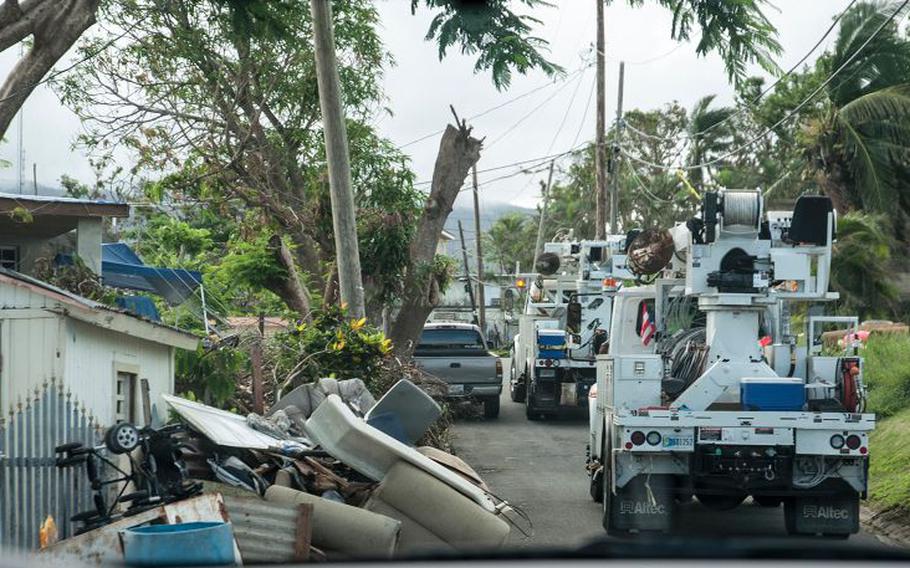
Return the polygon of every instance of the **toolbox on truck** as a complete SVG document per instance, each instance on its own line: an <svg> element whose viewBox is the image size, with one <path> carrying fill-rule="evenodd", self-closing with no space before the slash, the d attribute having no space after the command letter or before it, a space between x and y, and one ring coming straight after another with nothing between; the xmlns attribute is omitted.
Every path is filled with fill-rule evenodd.
<svg viewBox="0 0 910 568"><path fill-rule="evenodd" d="M757 411L801 411L805 403L805 389L803 380L798 378L776 377L766 378L742 378L740 384L741 402L743 409Z"/></svg>
<svg viewBox="0 0 910 568"><path fill-rule="evenodd" d="M560 330L538 330L537 334L539 353L539 358L558 359L566 358L566 350L567 348L565 331Z"/></svg>

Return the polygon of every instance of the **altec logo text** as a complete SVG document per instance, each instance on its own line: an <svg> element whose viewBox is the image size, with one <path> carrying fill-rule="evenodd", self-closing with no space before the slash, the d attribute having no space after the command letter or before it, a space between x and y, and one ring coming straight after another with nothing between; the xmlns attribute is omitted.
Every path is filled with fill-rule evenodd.
<svg viewBox="0 0 910 568"><path fill-rule="evenodd" d="M651 504L646 502L632 501L621 501L620 506L619 513L623 515L662 515L666 514L666 509L665 505L659 504Z"/></svg>
<svg viewBox="0 0 910 568"><path fill-rule="evenodd" d="M847 509L839 508L832 506L825 506L805 505L803 508L803 518L822 519L845 520L849 518L849 512Z"/></svg>

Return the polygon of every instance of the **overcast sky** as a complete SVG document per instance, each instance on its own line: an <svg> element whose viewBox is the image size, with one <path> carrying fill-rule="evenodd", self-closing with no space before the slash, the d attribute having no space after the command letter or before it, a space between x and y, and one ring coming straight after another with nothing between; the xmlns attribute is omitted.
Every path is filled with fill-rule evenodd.
<svg viewBox="0 0 910 568"><path fill-rule="evenodd" d="M452 51L440 62L434 44L423 40L432 14L425 8L412 17L409 0L388 0L378 3L382 21L381 34L398 65L387 71L384 82L389 106L395 114L377 118L380 131L400 146L441 128L452 119L448 106L453 104L461 117L472 116L550 82L542 72L514 77L509 90L497 92L488 73L473 73L474 58ZM570 71L569 78L470 122L476 135L487 137L478 168L483 169L564 151L594 136L594 99L585 114L584 109L595 80L593 67L573 76L595 39L595 0L554 0L555 7L539 9L535 15L544 22L536 34L550 42L549 58ZM688 107L701 96L714 93L722 104L732 102L732 92L719 57L696 58L693 44L678 45L670 39L671 13L650 2L638 9L630 9L618 0L606 8L607 82L607 110L611 120L615 109L618 61L626 61L625 108L654 108L675 100ZM60 176L65 173L90 183L94 178L85 156L70 147L80 128L79 120L59 103L51 91L41 86L26 103L24 136L26 176L30 182L32 163L36 163L38 183L57 186ZM777 28L784 53L778 62L783 69L798 61L822 35L833 17L848 4L848 0L778 0L766 13ZM533 206L539 196L538 181L545 173L528 176L522 175L484 185L481 194L484 202L497 201ZM411 157L418 180L429 180L440 137L436 136L404 148ZM13 167L0 171L0 179L16 179L16 128L14 123L0 147L0 157L13 162ZM0 55L0 75L8 73L17 57L15 48ZM515 170L507 169L480 175L480 183Z"/></svg>

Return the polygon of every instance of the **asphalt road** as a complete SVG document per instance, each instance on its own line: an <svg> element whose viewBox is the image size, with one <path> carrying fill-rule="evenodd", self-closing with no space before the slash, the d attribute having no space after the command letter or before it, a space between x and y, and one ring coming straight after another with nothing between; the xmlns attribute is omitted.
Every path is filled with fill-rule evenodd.
<svg viewBox="0 0 910 568"><path fill-rule="evenodd" d="M503 389L501 414L497 420L461 419L456 425L454 441L457 453L480 473L493 492L523 510L533 523L533 534L529 539L513 528L509 543L510 547L576 547L604 537L601 521L601 505L590 500L588 478L584 469L585 448L588 425L586 415L534 422L526 420L523 404L510 402L507 386ZM687 537L722 537L779 541L790 547L795 539L786 536L782 507L772 509L759 507L748 501L734 510L723 512L710 511L694 501L680 507L678 514L679 535ZM873 535L863 532L836 546L885 546ZM813 539L808 546L832 546L835 542Z"/></svg>

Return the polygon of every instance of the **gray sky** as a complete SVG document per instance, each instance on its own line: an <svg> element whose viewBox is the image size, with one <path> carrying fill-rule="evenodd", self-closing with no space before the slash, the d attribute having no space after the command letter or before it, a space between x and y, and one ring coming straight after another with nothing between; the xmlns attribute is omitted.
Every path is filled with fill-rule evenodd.
<svg viewBox="0 0 910 568"><path fill-rule="evenodd" d="M452 51L440 62L434 44L423 41L430 19L430 11L422 8L415 17L410 14L410 0L388 0L378 3L383 27L381 34L398 64L387 72L384 82L389 106L395 115L378 118L380 131L399 145L440 129L452 119L448 106L453 104L461 117L474 115L551 81L540 72L514 77L509 90L498 92L487 73L473 74L474 58ZM615 113L617 62L626 60L625 108L649 109L676 100L687 107L703 95L715 93L722 104L732 102L732 91L718 56L696 57L693 44L678 45L670 39L671 13L648 2L643 8L631 9L618 0L606 9L608 117ZM479 170L564 151L572 147L577 134L579 143L594 137L594 100L585 115L583 111L595 78L592 67L583 74L544 89L471 122L476 135L485 136L487 144L478 166ZM80 128L79 120L59 103L49 89L41 86L26 103L24 136L26 177L30 182L32 162L37 164L38 182L55 186L64 172L89 183L94 177L86 157L70 147ZM571 71L577 69L595 37L595 0L560 0L534 14L544 21L537 34L550 42L550 59ZM785 69L803 56L830 25L831 18L846 6L849 0L780 0L766 13L778 29L784 52L778 63ZM538 180L546 173L495 181L481 190L482 200L533 206L539 196ZM429 180L439 140L438 136L406 147L419 180ZM0 171L0 179L16 179L16 128L14 123L0 147L0 158L13 162L12 167ZM12 67L17 55L14 49L0 55L0 74L5 75ZM515 170L507 169L480 175L480 183ZM540 108L515 127L516 123L540 104ZM556 133L565 116L563 129Z"/></svg>

